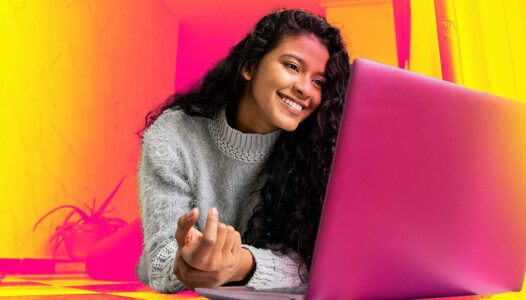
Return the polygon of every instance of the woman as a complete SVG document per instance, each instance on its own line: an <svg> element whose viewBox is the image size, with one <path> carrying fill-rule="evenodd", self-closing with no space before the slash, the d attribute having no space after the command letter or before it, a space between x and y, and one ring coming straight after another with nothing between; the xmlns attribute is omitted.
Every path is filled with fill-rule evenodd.
<svg viewBox="0 0 526 300"><path fill-rule="evenodd" d="M137 270L138 278L160 292L176 292L187 288L219 286L225 284L236 284L257 287L297 286L306 280L310 265L350 70L349 59L338 29L331 26L322 18L300 10L281 10L261 18L253 31L234 47L228 56L217 64L190 93L172 95L153 117L147 116L147 129L143 136L138 176L144 240L143 251Z"/></svg>

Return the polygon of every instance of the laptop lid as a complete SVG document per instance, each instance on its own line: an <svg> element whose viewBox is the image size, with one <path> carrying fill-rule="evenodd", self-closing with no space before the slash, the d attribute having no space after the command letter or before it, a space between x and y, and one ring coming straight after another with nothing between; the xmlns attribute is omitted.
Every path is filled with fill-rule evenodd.
<svg viewBox="0 0 526 300"><path fill-rule="evenodd" d="M526 104L368 60L356 58L348 92L316 244L307 297L311 299L399 299L497 293L521 290L525 272L526 230Z"/></svg>

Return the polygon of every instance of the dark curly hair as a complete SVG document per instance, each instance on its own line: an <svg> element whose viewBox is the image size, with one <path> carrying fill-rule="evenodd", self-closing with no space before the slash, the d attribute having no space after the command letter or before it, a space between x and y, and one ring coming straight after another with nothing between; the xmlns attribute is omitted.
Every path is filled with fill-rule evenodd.
<svg viewBox="0 0 526 300"><path fill-rule="evenodd" d="M263 166L260 176L266 176L267 180L262 188L252 191L260 194L262 200L255 208L243 238L244 243L267 248L286 254L290 251L296 251L310 269L318 227L326 189L351 68L348 54L338 28L331 26L324 17L317 16L302 10L288 10L282 9L263 17L249 34L232 49L227 57L222 60L204 76L203 80L194 85L188 93L174 94L158 107L146 115L146 126L139 133L150 126L161 113L168 109L182 109L189 115L195 115L213 119L224 106L229 117L235 115L238 104L248 83L242 78L242 70L244 66L257 69L259 63L266 54L276 48L285 38L298 36L304 34L313 34L327 48L329 55L325 72L326 82L322 91L322 100L318 108L293 131L283 131L274 145L269 157ZM301 264L298 271L301 277Z"/></svg>

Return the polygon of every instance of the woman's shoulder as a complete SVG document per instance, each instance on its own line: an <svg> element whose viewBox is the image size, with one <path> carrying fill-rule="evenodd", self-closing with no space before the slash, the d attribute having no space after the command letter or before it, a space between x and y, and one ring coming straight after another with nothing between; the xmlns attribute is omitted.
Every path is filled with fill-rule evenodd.
<svg viewBox="0 0 526 300"><path fill-rule="evenodd" d="M197 116L192 116L181 110L167 109L160 115L159 115L152 125L146 130L144 135L149 137L154 136L158 136L164 139L173 139L189 137L193 134L198 134L200 130L205 128L206 122L205 118Z"/></svg>
<svg viewBox="0 0 526 300"><path fill-rule="evenodd" d="M186 149L193 149L196 143L203 140L203 136L206 132L207 124L208 122L206 118L197 116L192 116L187 114L182 110L178 110L168 109L163 112L145 132L143 136L143 147L149 145L156 147L178 148L180 151Z"/></svg>
<svg viewBox="0 0 526 300"><path fill-rule="evenodd" d="M184 126L190 125L190 123L195 122L196 117L188 115L184 110L180 109L168 109L161 113L154 122L151 127L158 127L166 129L171 129L178 128Z"/></svg>
<svg viewBox="0 0 526 300"><path fill-rule="evenodd" d="M196 149L196 141L199 135L200 128L199 121L195 117L187 115L183 110L165 110L151 125L144 133L142 137L141 152L141 162L144 161L141 165L143 172L155 172L162 175L166 180L173 180L176 172L180 176L192 174L192 149Z"/></svg>

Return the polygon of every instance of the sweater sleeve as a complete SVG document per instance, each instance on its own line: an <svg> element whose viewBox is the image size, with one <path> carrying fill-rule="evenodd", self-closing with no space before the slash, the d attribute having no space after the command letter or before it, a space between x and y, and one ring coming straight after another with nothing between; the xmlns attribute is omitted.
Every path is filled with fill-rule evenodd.
<svg viewBox="0 0 526 300"><path fill-rule="evenodd" d="M258 289L273 287L296 287L304 284L301 279L297 270L301 270L302 277L306 280L308 280L308 271L305 264L301 264L303 259L295 252L291 252L286 255L276 253L269 249L256 248L254 246L243 244L242 247L247 249L252 253L255 263L255 270L246 285Z"/></svg>
<svg viewBox="0 0 526 300"><path fill-rule="evenodd" d="M138 174L138 190L142 221L143 235L144 240L143 251L137 270L138 278L149 285L154 290L165 293L174 293L187 288L177 279L173 272L174 263L177 246L174 236L178 218L191 209L192 195L188 177L188 170L185 166L183 152L163 138L162 131L152 125L143 138Z"/></svg>

